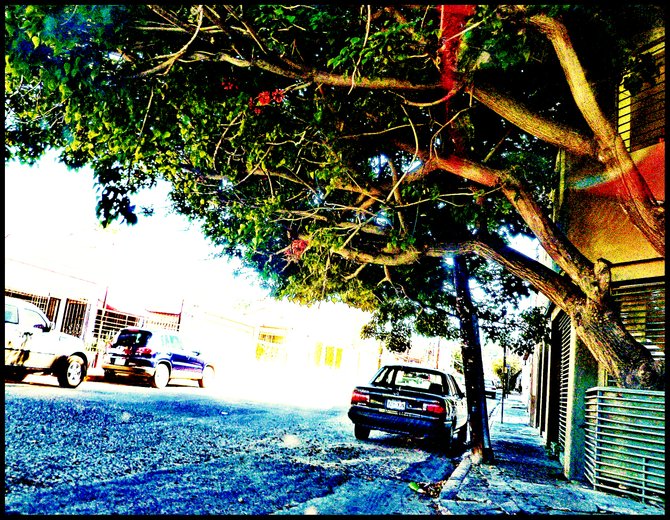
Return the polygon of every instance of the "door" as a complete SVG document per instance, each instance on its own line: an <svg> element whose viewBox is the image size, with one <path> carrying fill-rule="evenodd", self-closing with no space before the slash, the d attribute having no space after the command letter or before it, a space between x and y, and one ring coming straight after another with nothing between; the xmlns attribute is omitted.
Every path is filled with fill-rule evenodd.
<svg viewBox="0 0 670 520"><path fill-rule="evenodd" d="M173 373L171 377L178 378L192 378L199 377L202 371L201 366L198 366L193 352L189 351L178 336L173 334L167 334L163 337L165 342L164 345L167 352L171 353L171 358L173 369Z"/></svg>

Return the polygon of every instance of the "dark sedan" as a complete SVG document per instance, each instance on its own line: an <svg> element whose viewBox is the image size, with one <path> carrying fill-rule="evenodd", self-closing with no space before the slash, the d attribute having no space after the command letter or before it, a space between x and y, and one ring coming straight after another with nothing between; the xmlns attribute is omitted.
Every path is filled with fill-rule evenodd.
<svg viewBox="0 0 670 520"><path fill-rule="evenodd" d="M454 435L459 443L463 443L466 439L468 422L466 398L453 376L438 370L410 365L388 365L379 369L368 385L355 387L352 395L350 408L348 415L354 424L354 432L357 439L364 440L368 438L371 430L377 430L420 437L431 437L437 439L445 450L450 449Z"/></svg>

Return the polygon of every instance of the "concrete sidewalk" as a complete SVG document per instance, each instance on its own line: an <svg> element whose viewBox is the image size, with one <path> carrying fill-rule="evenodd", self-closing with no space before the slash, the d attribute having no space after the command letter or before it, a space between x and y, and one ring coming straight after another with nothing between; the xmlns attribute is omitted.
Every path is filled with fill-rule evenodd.
<svg viewBox="0 0 670 520"><path fill-rule="evenodd" d="M542 439L537 430L529 426L528 408L518 395L512 395L505 399L503 423L501 423L501 408L499 403L491 414L489 423L495 462L489 465L472 465L467 453L442 489L438 501L442 514L468 515L475 514L607 514L630 515L665 515L665 509L611 494L595 491L585 484L564 479L559 462L548 458Z"/></svg>

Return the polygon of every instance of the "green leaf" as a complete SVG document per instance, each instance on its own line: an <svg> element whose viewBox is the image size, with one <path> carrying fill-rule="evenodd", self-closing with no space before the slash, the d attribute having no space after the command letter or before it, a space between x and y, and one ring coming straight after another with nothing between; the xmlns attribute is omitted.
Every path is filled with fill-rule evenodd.
<svg viewBox="0 0 670 520"><path fill-rule="evenodd" d="M415 492L420 494L424 494L426 493L425 490L421 488L421 487L418 483L414 482L410 482L408 485L411 490Z"/></svg>

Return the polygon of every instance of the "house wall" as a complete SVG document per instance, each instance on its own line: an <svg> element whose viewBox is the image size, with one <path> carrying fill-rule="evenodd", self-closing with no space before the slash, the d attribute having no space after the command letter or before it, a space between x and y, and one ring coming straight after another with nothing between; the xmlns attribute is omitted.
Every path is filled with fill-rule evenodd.
<svg viewBox="0 0 670 520"><path fill-rule="evenodd" d="M591 261L603 258L612 264L612 284L660 278L665 276L665 261L652 247L642 233L634 225L622 206L622 198L626 192L615 172L603 172L600 165L587 160L570 157L561 152L558 162L561 175L559 190L556 194L557 210L554 217L574 245ZM588 389L606 383L604 372L584 345L575 336L573 327L570 348L567 387L568 394L565 442L562 452L558 454L569 479L584 480L585 431L585 398ZM561 383L557 368L561 362L558 346L553 342L535 349L534 372L535 376L531 393L535 400L534 425L539 428L549 447L554 445L558 428L556 421L557 392ZM661 126L661 135L647 146L631 153L632 158L655 198L662 202L665 198L665 155L664 134ZM636 126L629 116L626 131L629 139ZM555 322L558 312L555 308L551 314L550 321ZM632 96L627 92L627 102L632 106ZM663 97L658 105L663 111Z"/></svg>
<svg viewBox="0 0 670 520"><path fill-rule="evenodd" d="M565 165L566 189L563 195L560 220L568 237L586 257L593 261L603 257L613 264L612 273L613 282L664 275L664 261L634 225L621 204L621 193L625 192L619 181L599 173L598 167L588 162L567 160ZM657 200L664 201L665 177L665 143L659 143L653 146L639 150L631 154L633 159Z"/></svg>

